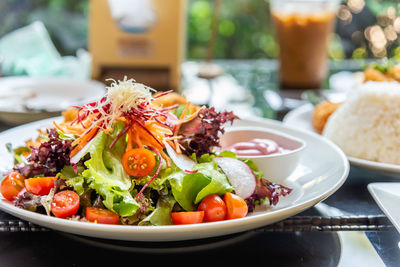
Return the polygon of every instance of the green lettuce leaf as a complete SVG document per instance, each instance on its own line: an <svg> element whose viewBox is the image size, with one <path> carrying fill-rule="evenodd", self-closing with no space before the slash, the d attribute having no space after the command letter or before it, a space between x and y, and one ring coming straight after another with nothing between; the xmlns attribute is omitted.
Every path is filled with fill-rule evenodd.
<svg viewBox="0 0 400 267"><path fill-rule="evenodd" d="M90 154L91 158L84 163L88 169L83 172L83 175L87 180L89 187L93 189L104 198L103 203L105 207L116 212L123 217L133 215L139 207L138 203L136 201L132 196L129 191L132 186L131 178L129 176L124 170L122 164L122 157L125 150L126 144L125 138L120 138L113 147L112 150L108 148L117 135L124 129L124 123L116 123L112 134L108 135L101 132L96 136L88 150Z"/></svg>
<svg viewBox="0 0 400 267"><path fill-rule="evenodd" d="M165 195L167 196L162 196L158 199L156 207L152 213L151 213L137 225L171 225L172 221L170 217L170 214L176 202L173 196L171 195Z"/></svg>
<svg viewBox="0 0 400 267"><path fill-rule="evenodd" d="M225 151L221 152L218 156L220 157L224 157L237 158L237 156L234 152L230 151Z"/></svg>
<svg viewBox="0 0 400 267"><path fill-rule="evenodd" d="M85 182L85 178L82 175L83 167L79 167L77 168L77 172L76 174L72 166L68 165L63 168L58 175L60 177L65 180L67 185L73 187L75 191L76 191L78 195L82 195L87 189L87 186Z"/></svg>
<svg viewBox="0 0 400 267"><path fill-rule="evenodd" d="M188 211L195 210L194 203L199 192L211 182L210 178L201 173L195 173L191 174L178 170L168 176L171 186L171 190L176 200L182 208Z"/></svg>
<svg viewBox="0 0 400 267"><path fill-rule="evenodd" d="M195 173L187 173L176 168L168 176L172 193L179 205L185 210L190 211L195 209L195 204L198 204L205 196L212 194L217 194L221 195L234 189L229 183L225 174L218 170L218 165L214 162L207 162L194 165L193 170L198 171Z"/></svg>
<svg viewBox="0 0 400 267"><path fill-rule="evenodd" d="M202 199L208 195L213 194L223 195L227 192L230 192L234 190L234 186L231 186L225 174L218 170L218 166L216 162L210 162L206 163L202 163L196 164L193 168L193 170L197 170L201 174L205 175L211 179L210 183L205 186L197 195L195 199L195 204L199 203Z"/></svg>

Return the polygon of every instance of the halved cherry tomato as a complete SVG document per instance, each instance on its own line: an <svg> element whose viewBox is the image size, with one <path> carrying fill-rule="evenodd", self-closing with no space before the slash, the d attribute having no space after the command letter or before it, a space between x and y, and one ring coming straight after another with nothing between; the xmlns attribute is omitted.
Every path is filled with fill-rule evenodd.
<svg viewBox="0 0 400 267"><path fill-rule="evenodd" d="M134 148L136 149L131 149L126 152L123 156L122 161L124 170L130 175L137 177L142 177L148 175L154 169L156 161L155 157L151 151L143 148Z"/></svg>
<svg viewBox="0 0 400 267"><path fill-rule="evenodd" d="M20 174L16 172L12 172L6 176L1 183L0 187L0 191L4 198L10 201L13 201L18 194L24 187L24 181L26 178Z"/></svg>
<svg viewBox="0 0 400 267"><path fill-rule="evenodd" d="M212 222L224 220L226 216L227 210L226 205L220 196L216 195L217 194L213 194L205 197L200 203L197 209L199 211L204 211L204 221L207 222Z"/></svg>
<svg viewBox="0 0 400 267"><path fill-rule="evenodd" d="M111 211L105 209L92 207L87 207L86 210L86 217L89 221L104 224L118 224L119 220L119 215Z"/></svg>
<svg viewBox="0 0 400 267"><path fill-rule="evenodd" d="M54 186L54 180L58 180L57 179L56 177L39 177L35 178L30 178L25 180L25 187L27 191L33 194L38 195L48 195L50 191Z"/></svg>
<svg viewBox="0 0 400 267"><path fill-rule="evenodd" d="M79 195L75 192L70 190L64 190L66 191L61 191L55 194L52 201L51 206L51 210L54 215L59 218L65 218L73 215L77 213L78 209L79 209L80 201Z"/></svg>
<svg viewBox="0 0 400 267"><path fill-rule="evenodd" d="M228 192L224 195L223 199L226 205L227 209L227 214L226 219L234 219L241 218L246 216L248 212L248 207L246 203L243 198L242 198L237 195Z"/></svg>
<svg viewBox="0 0 400 267"><path fill-rule="evenodd" d="M183 224L193 224L202 223L203 221L204 215L204 211L190 211L186 212L172 212L170 215L172 220L174 224L178 225Z"/></svg>

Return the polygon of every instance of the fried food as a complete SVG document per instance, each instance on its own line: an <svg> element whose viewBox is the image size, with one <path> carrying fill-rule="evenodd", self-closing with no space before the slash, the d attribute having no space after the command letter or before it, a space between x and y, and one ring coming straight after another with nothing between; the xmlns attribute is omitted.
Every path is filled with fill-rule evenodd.
<svg viewBox="0 0 400 267"><path fill-rule="evenodd" d="M64 119L64 122L70 122L74 121L77 116L78 112L78 109L74 108L69 108L71 109L68 109L62 112L62 115Z"/></svg>
<svg viewBox="0 0 400 267"><path fill-rule="evenodd" d="M332 113L336 111L336 109L343 103L336 103L328 101L324 101L314 107L312 118L312 123L314 128L317 132L321 134L325 126L325 125Z"/></svg>
<svg viewBox="0 0 400 267"><path fill-rule="evenodd" d="M395 66L379 69L375 67L368 67L364 72L364 82L371 81L383 82L384 81L396 81L400 82L400 65L395 65Z"/></svg>
<svg viewBox="0 0 400 267"><path fill-rule="evenodd" d="M159 108L164 107L168 107L176 105L184 105L188 102L187 101L185 97L174 92L173 92L163 95L163 96L152 101L151 105ZM200 107L200 106L192 104L191 104L189 108L191 114L197 111ZM156 97L159 94L155 94Z"/></svg>
<svg viewBox="0 0 400 267"><path fill-rule="evenodd" d="M152 101L152 104L157 106L160 107L167 107L172 106L177 104L179 105L186 104L187 101L185 97L174 92L173 92L163 95L163 96ZM159 95L157 94L153 95L155 96Z"/></svg>

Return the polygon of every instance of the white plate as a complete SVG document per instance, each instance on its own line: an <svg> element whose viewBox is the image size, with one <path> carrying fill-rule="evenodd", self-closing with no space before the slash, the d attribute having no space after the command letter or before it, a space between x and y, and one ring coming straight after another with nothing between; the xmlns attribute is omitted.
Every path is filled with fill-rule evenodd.
<svg viewBox="0 0 400 267"><path fill-rule="evenodd" d="M32 212L15 207L4 199L0 200L0 209L13 215L39 225L61 231L87 236L110 239L138 241L173 241L206 238L231 234L241 232L277 222L301 212L330 196L342 185L348 176L349 166L347 159L341 150L331 142L315 134L297 130L286 126L279 122L270 120L245 120L236 122L234 126L255 126L278 130L304 140L307 145L298 167L290 177L284 182L294 190L288 197L282 198L278 205L271 210L255 212L244 218L225 221L192 225L154 226L137 226L105 225L65 220ZM37 128L50 124L52 120L44 120L10 129L0 134L0 164L6 164L3 168L10 168L12 161L10 155L6 152L5 144L9 142L15 145L21 144L26 139L34 136Z"/></svg>
<svg viewBox="0 0 400 267"><path fill-rule="evenodd" d="M23 76L17 76L15 77L8 77L0 78L0 119L8 123L15 124L20 124L60 115L61 111L66 109L74 105L82 105L100 98L105 92L105 85L96 81L76 80L60 77L51 77L35 78Z"/></svg>
<svg viewBox="0 0 400 267"><path fill-rule="evenodd" d="M368 185L368 189L371 194L379 207L385 214L393 224L400 233L400 204L399 206L400 200L400 183L372 183Z"/></svg>
<svg viewBox="0 0 400 267"><path fill-rule="evenodd" d="M312 125L312 118L313 106L310 104L306 104L289 112L283 119L284 124L286 125L316 133ZM348 156L348 161L349 159L351 165L357 167L367 170L372 171L394 177L398 176L400 173L400 165L371 161L357 158Z"/></svg>

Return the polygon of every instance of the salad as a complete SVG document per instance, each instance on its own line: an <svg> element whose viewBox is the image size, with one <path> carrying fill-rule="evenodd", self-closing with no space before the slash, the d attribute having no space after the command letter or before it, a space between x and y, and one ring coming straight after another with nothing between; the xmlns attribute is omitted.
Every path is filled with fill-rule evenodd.
<svg viewBox="0 0 400 267"><path fill-rule="evenodd" d="M290 193L292 189L268 181L250 159L238 159L232 151L218 151L220 135L224 133L224 125L239 118L231 112L218 112L214 108L202 107L192 104L174 92L159 92L125 77L123 81L113 81L106 94L100 100L63 112L63 121L54 121L51 128L40 130L37 140L27 140L26 146L14 148L7 146L15 159L15 164L11 172L6 175L1 183L0 190L3 197L21 208L65 219L108 224L137 225L165 225L210 222L244 217L259 205L272 206L277 204L280 198Z"/></svg>

